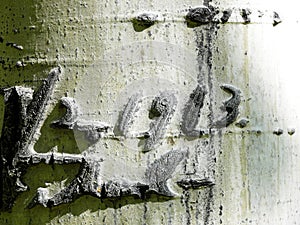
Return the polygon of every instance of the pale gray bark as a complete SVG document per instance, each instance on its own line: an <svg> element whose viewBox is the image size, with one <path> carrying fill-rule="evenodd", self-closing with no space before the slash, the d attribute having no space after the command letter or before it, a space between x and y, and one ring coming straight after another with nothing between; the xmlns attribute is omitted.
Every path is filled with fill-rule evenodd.
<svg viewBox="0 0 300 225"><path fill-rule="evenodd" d="M293 16L292 9L282 2L240 1L144 1L41 1L30 1L25 3L18 1L4 1L0 5L0 63L0 85L3 96L0 107L2 120L1 146L1 207L0 224L210 224L298 224L299 209L299 120L300 108L298 102L297 58L291 54L300 50L297 18Z"/></svg>

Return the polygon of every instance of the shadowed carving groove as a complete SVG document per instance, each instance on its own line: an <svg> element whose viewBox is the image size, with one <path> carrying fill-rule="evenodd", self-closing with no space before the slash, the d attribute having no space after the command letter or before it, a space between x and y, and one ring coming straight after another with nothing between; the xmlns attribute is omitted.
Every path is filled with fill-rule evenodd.
<svg viewBox="0 0 300 225"><path fill-rule="evenodd" d="M48 76L39 89L35 92L30 88L21 87L17 86L4 90L5 111L4 116L4 121L0 143L0 155L1 153L0 167L2 175L0 186L0 190L1 210L5 211L10 210L18 194L18 192L27 190L27 186L21 182L21 177L25 172L31 157L35 152L31 145L34 143L34 136L40 123L43 119L45 108L53 91L54 86L62 69L58 68L51 70Z"/></svg>
<svg viewBox="0 0 300 225"><path fill-rule="evenodd" d="M148 167L145 173L145 183L133 183L125 181L116 181L118 180L104 182L101 178L101 160L83 160L78 175L72 180L68 186L52 196L50 196L47 188L39 188L37 193L28 207L31 208L37 204L41 204L46 207L49 207L71 202L84 194L88 194L100 198L111 198L131 195L135 195L143 199L147 193L151 192L170 197L175 195L168 187L167 182L171 177L177 167L186 155L186 151L172 150L167 153L156 160Z"/></svg>
<svg viewBox="0 0 300 225"><path fill-rule="evenodd" d="M190 95L189 99L185 105L183 112L181 126L181 130L186 136L191 137L198 137L202 136L205 132L204 130L196 130L196 126L197 126L199 122L201 109L202 109L206 92L204 88L199 85L193 91Z"/></svg>
<svg viewBox="0 0 300 225"><path fill-rule="evenodd" d="M187 152L185 151L176 150L172 150L153 162L149 167L146 172L146 179L148 180L149 184L149 189L158 193L162 195L171 197L175 195L174 194L169 188L167 184L167 180L170 179L175 170L178 165L186 156Z"/></svg>
<svg viewBox="0 0 300 225"><path fill-rule="evenodd" d="M222 128L222 127L226 127L233 123L236 120L239 113L239 107L241 100L241 91L235 87L231 85L227 84L225 84L221 86L221 89L233 95L232 96L232 97L224 102L224 106L221 108L224 109L226 111L226 115L224 117L213 123L213 127Z"/></svg>
<svg viewBox="0 0 300 225"><path fill-rule="evenodd" d="M159 96L155 97L152 103L149 113L149 117L154 120L154 121L150 123L150 130L146 133L148 133L148 135L145 141L144 151L146 152L152 150L159 141L161 139L162 139L165 133L167 124L169 123L172 117L176 107L177 103L177 101L175 95L171 93L166 92L162 92Z"/></svg>
<svg viewBox="0 0 300 225"><path fill-rule="evenodd" d="M139 107L141 100L139 97L140 95L140 93L136 93L129 98L129 100L120 116L118 123L116 126L115 133L119 133L124 136L127 137L129 129L133 122L134 116L134 115L139 109Z"/></svg>

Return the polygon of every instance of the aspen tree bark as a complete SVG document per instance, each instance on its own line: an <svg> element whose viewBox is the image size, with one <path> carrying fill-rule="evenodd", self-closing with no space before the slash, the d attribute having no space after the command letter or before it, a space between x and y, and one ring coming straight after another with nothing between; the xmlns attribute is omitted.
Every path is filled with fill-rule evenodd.
<svg viewBox="0 0 300 225"><path fill-rule="evenodd" d="M299 117L300 113L297 69L300 36L296 1L211 1L207 0L143 1L69 1L2 0L0 7L0 63L1 112L0 167L2 175L0 181L0 224L20 225L53 224L277 224L298 224L299 212Z"/></svg>

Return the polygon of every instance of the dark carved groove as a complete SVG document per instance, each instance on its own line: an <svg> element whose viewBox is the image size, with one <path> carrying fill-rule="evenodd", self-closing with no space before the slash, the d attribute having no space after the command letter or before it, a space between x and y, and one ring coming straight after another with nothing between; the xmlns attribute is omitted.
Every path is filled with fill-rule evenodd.
<svg viewBox="0 0 300 225"><path fill-rule="evenodd" d="M54 85L58 78L58 76L61 72L59 68L51 70L47 78L34 94L32 89L18 86L4 90L5 111L4 116L4 120L0 142L0 155L1 153L0 167L2 175L0 186L0 192L1 210L6 211L11 209L18 194L18 192L27 190L27 186L22 183L21 178L25 171L30 160L22 161L18 158L27 156L30 158L34 150L29 148L36 130L44 115L45 106L46 106L52 93Z"/></svg>
<svg viewBox="0 0 300 225"><path fill-rule="evenodd" d="M204 131L200 130L196 130L196 125L197 127L200 117L200 113L203 106L204 100L206 93L205 89L199 85L198 85L195 90L191 93L188 101L187 102L183 111L181 126L181 130L186 136L191 137L199 137L203 135Z"/></svg>
<svg viewBox="0 0 300 225"><path fill-rule="evenodd" d="M179 186L184 189L191 189L189 188L195 189L199 188L206 187L214 185L215 184L211 181L207 179L201 179L191 178L188 178L177 181L178 186Z"/></svg>
<svg viewBox="0 0 300 225"><path fill-rule="evenodd" d="M222 128L222 127L226 127L233 123L236 120L239 113L239 107L241 100L241 91L235 87L231 85L227 84L225 84L220 87L223 89L223 90L233 95L232 96L232 97L224 102L224 108L226 112L226 116L213 123L213 127Z"/></svg>
<svg viewBox="0 0 300 225"><path fill-rule="evenodd" d="M148 136L146 137L144 149L145 152L152 150L159 141L164 136L166 129L167 124L168 124L172 117L175 110L176 104L177 106L177 101L175 95L167 92L162 92L159 96L155 97L152 103L149 113L149 117L154 120L154 121L150 123L150 130L147 132Z"/></svg>
<svg viewBox="0 0 300 225"><path fill-rule="evenodd" d="M174 193L168 188L167 184L167 180L170 179L175 170L178 165L186 156L187 152L185 151L175 150L171 150L160 158L154 161L149 167L146 172L146 178L149 183L149 189L156 192L157 193L166 196L174 196Z"/></svg>
<svg viewBox="0 0 300 225"><path fill-rule="evenodd" d="M71 202L82 195L87 194L100 198L111 198L131 195L135 195L141 198L145 197L146 193L150 192L154 192L158 194L171 197L175 194L170 191L167 185L167 182L171 177L179 163L183 160L186 155L186 151L172 150L153 162L147 169L145 173L145 177L146 183L133 183L125 181L113 181L101 182L101 161L87 161L83 159L80 170L77 176L72 180L68 186L52 196L50 196L46 188L40 188L32 201L28 207L31 208L37 204L41 204L47 207Z"/></svg>

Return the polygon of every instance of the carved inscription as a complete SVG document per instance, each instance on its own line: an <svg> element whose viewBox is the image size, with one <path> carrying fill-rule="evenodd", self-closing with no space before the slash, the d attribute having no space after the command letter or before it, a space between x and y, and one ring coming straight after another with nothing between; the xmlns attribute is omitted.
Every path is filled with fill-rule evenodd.
<svg viewBox="0 0 300 225"><path fill-rule="evenodd" d="M21 178L31 160L31 156L36 154L33 148L34 138L35 133L42 119L47 104L56 82L60 73L60 68L52 70L49 74L48 78L44 81L41 87L34 93L32 89L18 86L9 88L3 90L5 105L4 121L0 143L0 155L1 153L0 167L2 175L0 187L1 209L4 210L9 210L12 206L19 192L28 190L28 187L22 183ZM24 160L29 162L22 163Z"/></svg>
<svg viewBox="0 0 300 225"><path fill-rule="evenodd" d="M39 188L36 195L28 206L30 208L38 204L48 207L70 202L82 195L87 194L100 198L115 197L134 195L145 198L149 192L170 197L176 195L169 187L167 181L171 179L177 168L187 157L187 150L174 148L161 155L148 165L139 181L111 179L103 181L102 166L105 159L91 151L86 151L82 154L64 154L56 152L39 153L34 150L36 140L35 135L39 130L45 114L45 108L51 97L55 84L61 71L57 68L52 70L39 89L35 92L30 88L21 87L17 86L3 90L5 105L4 121L0 145L1 158L0 167L2 172L1 187L1 210L10 210L19 192L28 190L27 186L22 181L22 177L26 172L28 166L42 162L48 164L52 163L59 164L82 163L77 175L67 186L57 193L51 195L47 188ZM197 85L187 99L183 109L177 109L177 97L173 92L165 91L154 97L149 108L149 129L135 137L144 139L142 153L144 154L155 149L164 140L167 127L171 122L176 110L182 110L182 115L180 128L182 136L191 137L203 137L204 131L197 129L206 94L205 87ZM69 129L84 133L86 139L95 144L102 139L117 139L121 136L125 138L129 136L131 126L134 122L135 115L141 108L142 97L139 92L131 96L120 113L120 117L115 127L102 121L86 120L82 119L82 112L75 99L70 97L63 97L60 102L66 109L66 115L50 124L54 129ZM208 129L226 127L235 122L239 112L238 108L241 101L241 91L232 85L225 84L220 87L233 96L226 100L222 108L226 115L213 123ZM210 180L184 178L176 182L179 187L186 189L214 185Z"/></svg>
<svg viewBox="0 0 300 225"><path fill-rule="evenodd" d="M240 90L233 86L228 84L225 84L220 87L223 89L223 90L233 95L232 96L232 97L224 102L224 106L221 107L222 109L226 111L226 115L222 118L221 118L217 121L213 123L213 127L219 127L217 128L226 127L233 123L236 119L239 113L239 109L238 106L240 105L241 99L241 94Z"/></svg>
<svg viewBox="0 0 300 225"><path fill-rule="evenodd" d="M176 99L174 95L173 94L164 92L159 96L155 97L152 103L149 113L149 117L155 120L150 124L150 130L146 133L148 134L146 138L144 149L144 151L148 151L152 150L160 139L163 138L165 132L166 126L169 122L175 110L176 102L177 104Z"/></svg>
<svg viewBox="0 0 300 225"><path fill-rule="evenodd" d="M183 133L187 136L194 137L198 137L205 133L203 131L199 131L195 129L198 123L199 123L201 108L202 110L204 100L206 93L206 92L203 87L202 88L199 84L194 91L190 94L190 97L187 102L184 109L182 117L181 129Z"/></svg>
<svg viewBox="0 0 300 225"><path fill-rule="evenodd" d="M119 118L111 124L103 121L85 119L79 105L75 99L70 97L63 97L60 102L66 109L65 115L51 123L51 127L55 129L66 129L83 134L90 145L79 154L71 154L61 153L51 150L46 153L40 153L34 149L47 113L46 108L50 103L55 85L61 73L61 68L52 69L48 76L36 91L31 88L16 86L0 90L4 96L5 109L2 132L0 139L0 168L2 175L0 181L0 211L10 211L19 193L26 191L30 188L22 181L23 176L30 165L42 163L51 164L66 164L79 163L81 166L75 178L65 187L56 193L50 193L48 188L40 187L28 207L31 208L38 204L48 207L71 202L83 195L91 195L98 198L111 198L132 195L145 199L150 192L169 197L173 197L177 194L168 183L176 174L178 168L183 164L187 164L190 152L194 149L176 146L172 134L167 137L168 128L174 125L174 118L180 123L175 126L178 131L176 138L181 138L188 142L212 135L212 130L221 130L233 124L240 128L245 128L250 120L244 118L235 123L239 114L239 106L241 102L241 91L233 85L227 84L221 85L221 89L231 95L229 99L225 100L220 108L223 113L219 119L211 119L206 129L200 129L199 125L208 93L205 86L199 81L186 99L183 99L184 104L180 105L181 96L174 91L163 91L152 93L151 102L147 107L146 124L147 128L143 131L132 131L139 114L143 109L143 92L130 93L130 97L123 103L124 107L118 110ZM207 3L203 6L178 11L179 18L169 14L167 9L163 14L146 12L133 16L120 18L120 22L131 22L134 30L139 33L159 24L177 20L184 22L190 28L201 26L206 26L229 23L273 23L274 26L282 22L278 13L258 10L242 8L221 9ZM111 158L107 159L103 149L112 147L104 141L109 140L120 142L130 139L139 139L139 156L146 156L148 161L141 166L137 166L141 171L136 179L105 177L103 164ZM202 177L198 178L196 172L189 173L185 168L184 177L176 176L175 187L185 189L194 189L214 185L213 181ZM207 67L211 66L211 53L210 46L206 45L201 41L202 50L197 53L207 59ZM7 46L23 51L23 46L8 41ZM168 137L171 144L160 152L160 148ZM117 153L124 151L122 144L113 146L117 149ZM278 129L272 133L280 136L284 130ZM22 67L27 65L18 60L16 67ZM290 129L288 133L292 136L296 130ZM150 48L161 50L154 45ZM172 60L177 58L173 56L171 62L175 64ZM152 35L149 29L148 36ZM4 39L0 37L0 43ZM151 57L145 57L146 61Z"/></svg>

